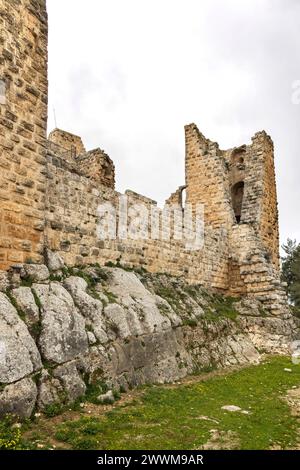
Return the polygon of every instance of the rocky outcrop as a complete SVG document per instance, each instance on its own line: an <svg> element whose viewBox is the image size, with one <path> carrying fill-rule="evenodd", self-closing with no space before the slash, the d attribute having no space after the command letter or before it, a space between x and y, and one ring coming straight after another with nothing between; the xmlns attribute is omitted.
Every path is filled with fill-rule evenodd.
<svg viewBox="0 0 300 470"><path fill-rule="evenodd" d="M84 395L91 384L105 384L105 388L99 388L99 402L113 399L113 389L126 389L140 384L173 382L189 374L216 367L259 362L262 352L288 353L291 342L300 337L299 320L287 312L280 317L264 310L258 300L226 298L197 286L186 285L182 278L129 271L119 268L102 268L95 266L83 269L69 269L52 259L56 274L47 274L47 268L42 266L20 267L10 277L14 283L4 282L5 292L0 293L0 415L11 413L28 418L36 408L42 410L50 405L71 403Z"/></svg>
<svg viewBox="0 0 300 470"><path fill-rule="evenodd" d="M34 340L30 334L26 325L20 317L16 309L10 302L8 297L4 294L0 293L0 384L9 384L17 381L25 377L42 368L42 364L40 354Z"/></svg>
<svg viewBox="0 0 300 470"><path fill-rule="evenodd" d="M22 418L30 418L34 409L37 397L37 386L31 378L25 378L16 383L6 386L2 393L1 392L0 405L1 415L5 415L10 414L16 415Z"/></svg>
<svg viewBox="0 0 300 470"><path fill-rule="evenodd" d="M87 353L88 349L88 341L86 332L84 319L77 309L71 296L65 288L58 283L51 282L49 285L42 285L34 284L33 287L41 303L41 330L39 340L39 344L42 355L48 361L54 364L62 364L72 360L78 356Z"/></svg>

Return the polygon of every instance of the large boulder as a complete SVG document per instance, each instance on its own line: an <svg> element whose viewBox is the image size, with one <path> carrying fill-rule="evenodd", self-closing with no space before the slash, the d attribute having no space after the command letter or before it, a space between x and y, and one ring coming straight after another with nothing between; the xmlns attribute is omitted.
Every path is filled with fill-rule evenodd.
<svg viewBox="0 0 300 470"><path fill-rule="evenodd" d="M0 417L10 414L15 415L22 418L30 418L34 409L37 397L37 387L34 381L30 378L26 378L18 382L7 386L6 386L0 394Z"/></svg>
<svg viewBox="0 0 300 470"><path fill-rule="evenodd" d="M61 398L64 394L64 390L62 385L59 379L53 377L48 371L44 369L41 374L39 381L39 388L37 405L40 410L44 409L48 406L52 404L56 404L61 402Z"/></svg>
<svg viewBox="0 0 300 470"><path fill-rule="evenodd" d="M66 279L64 285L68 291L69 291L77 305L80 311L86 320L86 325L91 328L99 343L104 344L108 342L108 337L106 331L106 327L103 314L103 307L102 302L98 299L94 298L87 293L87 282L82 278L73 276Z"/></svg>
<svg viewBox="0 0 300 470"><path fill-rule="evenodd" d="M5 292L9 287L9 282L8 273L4 271L0 271L0 292Z"/></svg>
<svg viewBox="0 0 300 470"><path fill-rule="evenodd" d="M42 306L41 319L41 331L39 343L42 354L46 360L58 364L62 364L71 360L80 355L85 354L88 350L88 340L86 332L84 319L77 309L72 298L66 289L58 283L53 282L48 285L35 284L33 287L40 300Z"/></svg>
<svg viewBox="0 0 300 470"><path fill-rule="evenodd" d="M172 326L176 326L181 323L179 319L174 313L171 308L165 309L163 314L160 310L158 297L153 295L142 283L135 274L118 268L110 269L110 274L109 289L116 298L118 303L126 310L127 320L130 329L133 335L139 335L168 330ZM106 315L111 315L116 312L106 311Z"/></svg>
<svg viewBox="0 0 300 470"><path fill-rule="evenodd" d="M67 396L68 402L73 402L84 395L86 391L86 386L79 373L74 362L65 364L56 368L53 372L53 376L59 379Z"/></svg>
<svg viewBox="0 0 300 470"><path fill-rule="evenodd" d="M50 274L48 269L47 266L43 265L31 264L24 264L21 273L21 277L24 278L29 278L34 282L42 282L48 280Z"/></svg>
<svg viewBox="0 0 300 470"><path fill-rule="evenodd" d="M16 301L19 308L24 312L25 316L25 321L27 325L31 326L39 321L39 309L35 301L34 295L29 287L20 287L13 290L12 294Z"/></svg>
<svg viewBox="0 0 300 470"><path fill-rule="evenodd" d="M46 249L45 258L46 256L46 262L48 267L50 271L57 271L62 269L65 265L64 266L64 261L61 256L57 253L50 251L52 250Z"/></svg>
<svg viewBox="0 0 300 470"><path fill-rule="evenodd" d="M40 355L35 343L28 330L25 324L20 318L16 310L10 302L6 294L0 293L0 383L11 383L19 380L42 367Z"/></svg>

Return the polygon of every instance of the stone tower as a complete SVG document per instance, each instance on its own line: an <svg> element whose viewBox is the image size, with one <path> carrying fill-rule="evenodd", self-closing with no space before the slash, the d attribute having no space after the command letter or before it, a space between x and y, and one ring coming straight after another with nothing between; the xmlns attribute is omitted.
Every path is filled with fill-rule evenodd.
<svg viewBox="0 0 300 470"><path fill-rule="evenodd" d="M0 0L0 82L2 91L0 105L0 269L5 269L10 265L28 260L41 261L43 245L45 191L46 187L45 182L47 102L47 17L45 0Z"/></svg>
<svg viewBox="0 0 300 470"><path fill-rule="evenodd" d="M224 226L229 230L240 224L249 224L255 229L255 233L259 236L275 267L279 269L279 241L278 218L273 143L270 137L264 132L257 133L252 139L252 144L248 146L243 146L225 151L220 150L218 144L206 139L193 123L185 128L186 136L186 176L187 202L194 204L202 202L205 206L205 218L206 223L216 228Z"/></svg>
<svg viewBox="0 0 300 470"><path fill-rule="evenodd" d="M198 203L204 204L205 222L207 226L217 229L224 228L229 244L228 271L228 292L234 294L252 294L264 301L272 310L278 310L280 305L285 304L286 300L279 282L279 238L277 200L274 161L274 151L272 139L263 131L254 135L251 144L224 151L219 148L218 144L207 139L200 132L194 123L185 127L186 141L186 188L187 202L194 206Z"/></svg>

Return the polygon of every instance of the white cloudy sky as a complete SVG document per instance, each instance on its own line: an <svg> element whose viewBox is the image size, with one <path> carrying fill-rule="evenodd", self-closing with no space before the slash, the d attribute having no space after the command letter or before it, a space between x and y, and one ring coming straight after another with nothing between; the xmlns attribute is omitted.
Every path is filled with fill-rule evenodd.
<svg viewBox="0 0 300 470"><path fill-rule="evenodd" d="M289 236L300 240L300 218L298 214L300 199L300 105L291 104L292 83L300 78L300 0L60 0L47 0L50 26L49 49L49 77L50 81L49 130L54 127L53 107L56 111L58 126L82 136L88 149L100 146L114 159L117 172L117 188L122 191L129 188L162 202L184 181L184 125L194 121L203 133L212 140L218 141L222 149L249 142L254 132L264 129L272 136L275 145L281 232L282 241Z"/></svg>

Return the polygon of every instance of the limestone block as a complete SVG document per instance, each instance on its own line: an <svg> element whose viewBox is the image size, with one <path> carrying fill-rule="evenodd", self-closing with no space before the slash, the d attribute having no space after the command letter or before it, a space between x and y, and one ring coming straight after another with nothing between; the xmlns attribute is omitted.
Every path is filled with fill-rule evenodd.
<svg viewBox="0 0 300 470"><path fill-rule="evenodd" d="M85 329L85 324L84 319L77 309L72 298L66 289L59 284L53 282L48 285L34 284L33 286L42 304L41 321L41 332L39 342L43 356L49 361L59 364L72 360L79 355L87 352L88 348L88 341Z"/></svg>
<svg viewBox="0 0 300 470"><path fill-rule="evenodd" d="M25 316L25 321L28 326L31 326L39 321L39 309L36 303L33 293L29 287L20 287L13 290L12 294L15 299L17 303L19 308L24 312Z"/></svg>
<svg viewBox="0 0 300 470"><path fill-rule="evenodd" d="M43 370L39 382L39 388L38 399L37 404L39 409L42 410L47 406L52 404L56 404L60 403L64 392L63 386L60 382L60 380L51 376L47 370Z"/></svg>
<svg viewBox="0 0 300 470"><path fill-rule="evenodd" d="M87 282L82 278L73 276L66 279L64 284L65 288L69 291L77 305L80 311L86 320L86 324L91 327L98 341L103 344L108 341L108 337L106 331L106 327L103 315L103 305L101 301L90 296L87 292Z"/></svg>
<svg viewBox="0 0 300 470"><path fill-rule="evenodd" d="M53 377L58 378L63 386L64 391L66 392L68 401L73 403L77 399L81 397L85 394L86 388L85 384L78 372L75 363L70 363L57 367L53 372Z"/></svg>
<svg viewBox="0 0 300 470"><path fill-rule="evenodd" d="M11 385L6 386L2 392L0 392L0 417L3 417L8 414L18 416L22 418L30 418L34 409L37 397L37 389L36 385L33 380L29 378L24 379Z"/></svg>
<svg viewBox="0 0 300 470"><path fill-rule="evenodd" d="M41 282L45 281L49 279L49 272L48 268L44 265L30 264L24 264L22 269L21 276L23 278L29 277L30 278L35 282Z"/></svg>
<svg viewBox="0 0 300 470"><path fill-rule="evenodd" d="M57 253L54 252L48 249L46 249L46 259L47 265L50 271L56 271L60 270L65 266L63 258Z"/></svg>
<svg viewBox="0 0 300 470"><path fill-rule="evenodd" d="M16 310L11 304L7 296L0 292L0 383L11 383L19 380L42 367L40 355L35 343L28 330L24 322L20 319Z"/></svg>

